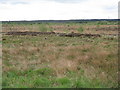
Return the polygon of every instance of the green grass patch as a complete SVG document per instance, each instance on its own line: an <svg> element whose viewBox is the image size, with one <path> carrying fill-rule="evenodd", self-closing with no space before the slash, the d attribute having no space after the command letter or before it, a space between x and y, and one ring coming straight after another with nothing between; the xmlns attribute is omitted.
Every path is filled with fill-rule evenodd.
<svg viewBox="0 0 120 90"><path fill-rule="evenodd" d="M80 26L77 30L78 32L82 33L84 30L84 28Z"/></svg>

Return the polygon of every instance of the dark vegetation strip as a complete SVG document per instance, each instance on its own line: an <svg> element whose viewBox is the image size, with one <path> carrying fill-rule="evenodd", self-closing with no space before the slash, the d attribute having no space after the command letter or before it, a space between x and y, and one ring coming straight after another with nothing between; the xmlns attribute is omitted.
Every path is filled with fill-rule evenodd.
<svg viewBox="0 0 120 90"><path fill-rule="evenodd" d="M88 37L101 37L101 35L99 34L87 34L73 33L68 33L70 34L65 33L61 33L49 32L8 32L4 34L7 35L30 35L34 36L41 35L54 35L68 37L80 37L82 36L85 37L83 36Z"/></svg>
<svg viewBox="0 0 120 90"><path fill-rule="evenodd" d="M49 32L31 32L25 31L27 32L3 32L3 34L8 35L30 35L34 36L41 35L54 35L68 37L81 37L81 36L85 37L83 36L88 37L100 37L104 35L105 36L118 36L118 34L87 34L73 33L67 33L69 34L65 33L61 33Z"/></svg>

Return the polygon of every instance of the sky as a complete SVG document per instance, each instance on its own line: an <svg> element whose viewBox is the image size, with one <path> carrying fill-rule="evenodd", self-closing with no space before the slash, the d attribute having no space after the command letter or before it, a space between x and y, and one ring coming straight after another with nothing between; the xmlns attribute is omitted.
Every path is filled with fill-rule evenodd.
<svg viewBox="0 0 120 90"><path fill-rule="evenodd" d="M4 21L19 20L62 20L79 19L117 19L118 17L118 4L119 0L0 0L0 21Z"/></svg>

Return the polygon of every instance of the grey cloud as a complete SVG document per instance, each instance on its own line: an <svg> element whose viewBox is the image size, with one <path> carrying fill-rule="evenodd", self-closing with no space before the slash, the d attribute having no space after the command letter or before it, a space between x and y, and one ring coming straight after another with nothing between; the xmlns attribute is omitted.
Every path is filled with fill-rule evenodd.
<svg viewBox="0 0 120 90"><path fill-rule="evenodd" d="M45 1L52 2L50 1L61 3L78 3L87 1L89 0L0 0L0 3L4 4L8 3L13 4L26 4L34 2L38 2Z"/></svg>
<svg viewBox="0 0 120 90"><path fill-rule="evenodd" d="M13 5L20 4L26 4L30 3L26 0L22 1L24 0L0 0L0 3L3 4L8 4L6 3L11 4L15 4Z"/></svg>
<svg viewBox="0 0 120 90"><path fill-rule="evenodd" d="M88 0L46 0L48 1L52 1L62 3L78 3L83 2Z"/></svg>
<svg viewBox="0 0 120 90"><path fill-rule="evenodd" d="M16 4L29 4L29 2L14 2L10 3L15 5Z"/></svg>

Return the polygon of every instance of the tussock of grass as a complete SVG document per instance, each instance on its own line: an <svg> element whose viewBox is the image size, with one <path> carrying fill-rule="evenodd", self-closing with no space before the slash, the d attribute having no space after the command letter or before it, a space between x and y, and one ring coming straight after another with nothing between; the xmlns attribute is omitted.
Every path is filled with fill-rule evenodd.
<svg viewBox="0 0 120 90"><path fill-rule="evenodd" d="M84 30L84 28L80 26L77 30L78 30L78 32L82 33Z"/></svg>
<svg viewBox="0 0 120 90"><path fill-rule="evenodd" d="M40 24L40 26L39 27L41 32L51 32L52 30L50 27L44 24Z"/></svg>

